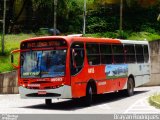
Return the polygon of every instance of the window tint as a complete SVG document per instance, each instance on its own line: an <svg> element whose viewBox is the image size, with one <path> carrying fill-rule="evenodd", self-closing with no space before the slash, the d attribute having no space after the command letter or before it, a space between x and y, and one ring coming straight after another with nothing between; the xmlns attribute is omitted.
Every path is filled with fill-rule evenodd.
<svg viewBox="0 0 160 120"><path fill-rule="evenodd" d="M149 58L148 46L146 45L144 45L144 62L148 62Z"/></svg>
<svg viewBox="0 0 160 120"><path fill-rule="evenodd" d="M87 50L87 54L99 54L99 44L87 43L86 46Z"/></svg>
<svg viewBox="0 0 160 120"><path fill-rule="evenodd" d="M136 53L136 57L137 63L144 63L143 49L143 46L141 45L135 45Z"/></svg>
<svg viewBox="0 0 160 120"><path fill-rule="evenodd" d="M100 44L101 60L101 64L112 64L112 49L111 45L107 44Z"/></svg>
<svg viewBox="0 0 160 120"><path fill-rule="evenodd" d="M135 52L134 45L124 45L124 49L126 57L126 63L135 63L136 61L135 56Z"/></svg>
<svg viewBox="0 0 160 120"><path fill-rule="evenodd" d="M87 56L89 65L96 65L100 64L100 57L99 48L99 44L92 43L88 43L86 44Z"/></svg>
<svg viewBox="0 0 160 120"><path fill-rule="evenodd" d="M73 43L71 47L71 53L70 51L71 59L71 74L74 75L76 74L82 69L84 61L84 45L85 44L81 43L77 42L79 43Z"/></svg>
<svg viewBox="0 0 160 120"><path fill-rule="evenodd" d="M96 65L100 64L100 55L87 55L88 59L89 65Z"/></svg>
<svg viewBox="0 0 160 120"><path fill-rule="evenodd" d="M100 47L101 54L111 54L112 52L112 50L111 45L107 44L101 44Z"/></svg>
<svg viewBox="0 0 160 120"><path fill-rule="evenodd" d="M112 55L101 55L101 64L112 64Z"/></svg>
<svg viewBox="0 0 160 120"><path fill-rule="evenodd" d="M124 63L124 52L123 45L112 45L113 52L114 58L114 62L117 63Z"/></svg>

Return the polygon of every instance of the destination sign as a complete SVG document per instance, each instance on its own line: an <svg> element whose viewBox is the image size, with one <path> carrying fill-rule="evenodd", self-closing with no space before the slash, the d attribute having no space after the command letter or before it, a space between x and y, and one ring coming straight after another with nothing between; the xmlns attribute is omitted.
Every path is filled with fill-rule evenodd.
<svg viewBox="0 0 160 120"><path fill-rule="evenodd" d="M50 47L66 47L67 45L66 41L59 39L61 40L51 40L45 41L47 40L43 41L39 40L40 41L33 41L25 42L21 44L21 49L25 49L36 48L42 48L40 47L44 48L45 46L45 48Z"/></svg>

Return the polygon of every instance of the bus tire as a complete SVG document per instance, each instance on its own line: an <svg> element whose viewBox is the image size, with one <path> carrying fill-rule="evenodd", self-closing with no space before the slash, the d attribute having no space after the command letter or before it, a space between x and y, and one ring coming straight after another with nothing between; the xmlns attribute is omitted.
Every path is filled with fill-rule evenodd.
<svg viewBox="0 0 160 120"><path fill-rule="evenodd" d="M48 105L46 106L51 105L52 101L51 99L45 99L45 104Z"/></svg>
<svg viewBox="0 0 160 120"><path fill-rule="evenodd" d="M93 99L93 89L91 85L88 85L86 90L85 103L86 106L91 106Z"/></svg>
<svg viewBox="0 0 160 120"><path fill-rule="evenodd" d="M132 77L129 77L127 84L127 89L125 90L126 94L128 97L133 95L134 93L134 82Z"/></svg>

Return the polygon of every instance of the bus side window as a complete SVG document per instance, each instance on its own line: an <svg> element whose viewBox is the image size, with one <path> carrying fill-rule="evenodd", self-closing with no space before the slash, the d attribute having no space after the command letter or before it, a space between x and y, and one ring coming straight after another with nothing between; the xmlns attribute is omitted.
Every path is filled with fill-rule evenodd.
<svg viewBox="0 0 160 120"><path fill-rule="evenodd" d="M70 52L71 56L70 59L71 57L71 64L70 62L71 70L71 74L74 75L78 73L82 68L84 63L84 47L83 43L77 42L79 43L73 43L71 47L71 54Z"/></svg>
<svg viewBox="0 0 160 120"><path fill-rule="evenodd" d="M112 59L112 49L111 44L100 44L100 48L101 58L101 64L112 64L113 60Z"/></svg>
<svg viewBox="0 0 160 120"><path fill-rule="evenodd" d="M146 45L144 45L144 62L148 63L147 62L149 61L149 57L148 46Z"/></svg>
<svg viewBox="0 0 160 120"><path fill-rule="evenodd" d="M135 57L135 53L134 44L130 45L132 44L126 44L125 46L124 44L124 49L126 57L126 63L135 63L136 61Z"/></svg>
<svg viewBox="0 0 160 120"><path fill-rule="evenodd" d="M87 43L86 46L87 53L88 63L90 65L99 65L100 63L100 50L99 52L100 48L99 50L99 44L97 43Z"/></svg>
<svg viewBox="0 0 160 120"><path fill-rule="evenodd" d="M114 63L125 63L124 56L124 50L123 45L112 45L113 52L114 58Z"/></svg>
<svg viewBox="0 0 160 120"><path fill-rule="evenodd" d="M136 57L137 63L144 63L144 59L143 46L141 45L135 45L136 53Z"/></svg>

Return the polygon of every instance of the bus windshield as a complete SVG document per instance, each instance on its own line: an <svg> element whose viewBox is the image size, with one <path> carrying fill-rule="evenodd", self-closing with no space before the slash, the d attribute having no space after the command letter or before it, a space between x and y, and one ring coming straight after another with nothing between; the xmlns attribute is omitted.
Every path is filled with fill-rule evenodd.
<svg viewBox="0 0 160 120"><path fill-rule="evenodd" d="M21 55L21 77L24 78L40 78L49 77L64 76L65 72L65 68L66 54L66 49L57 50L43 51L34 51L22 52Z"/></svg>

